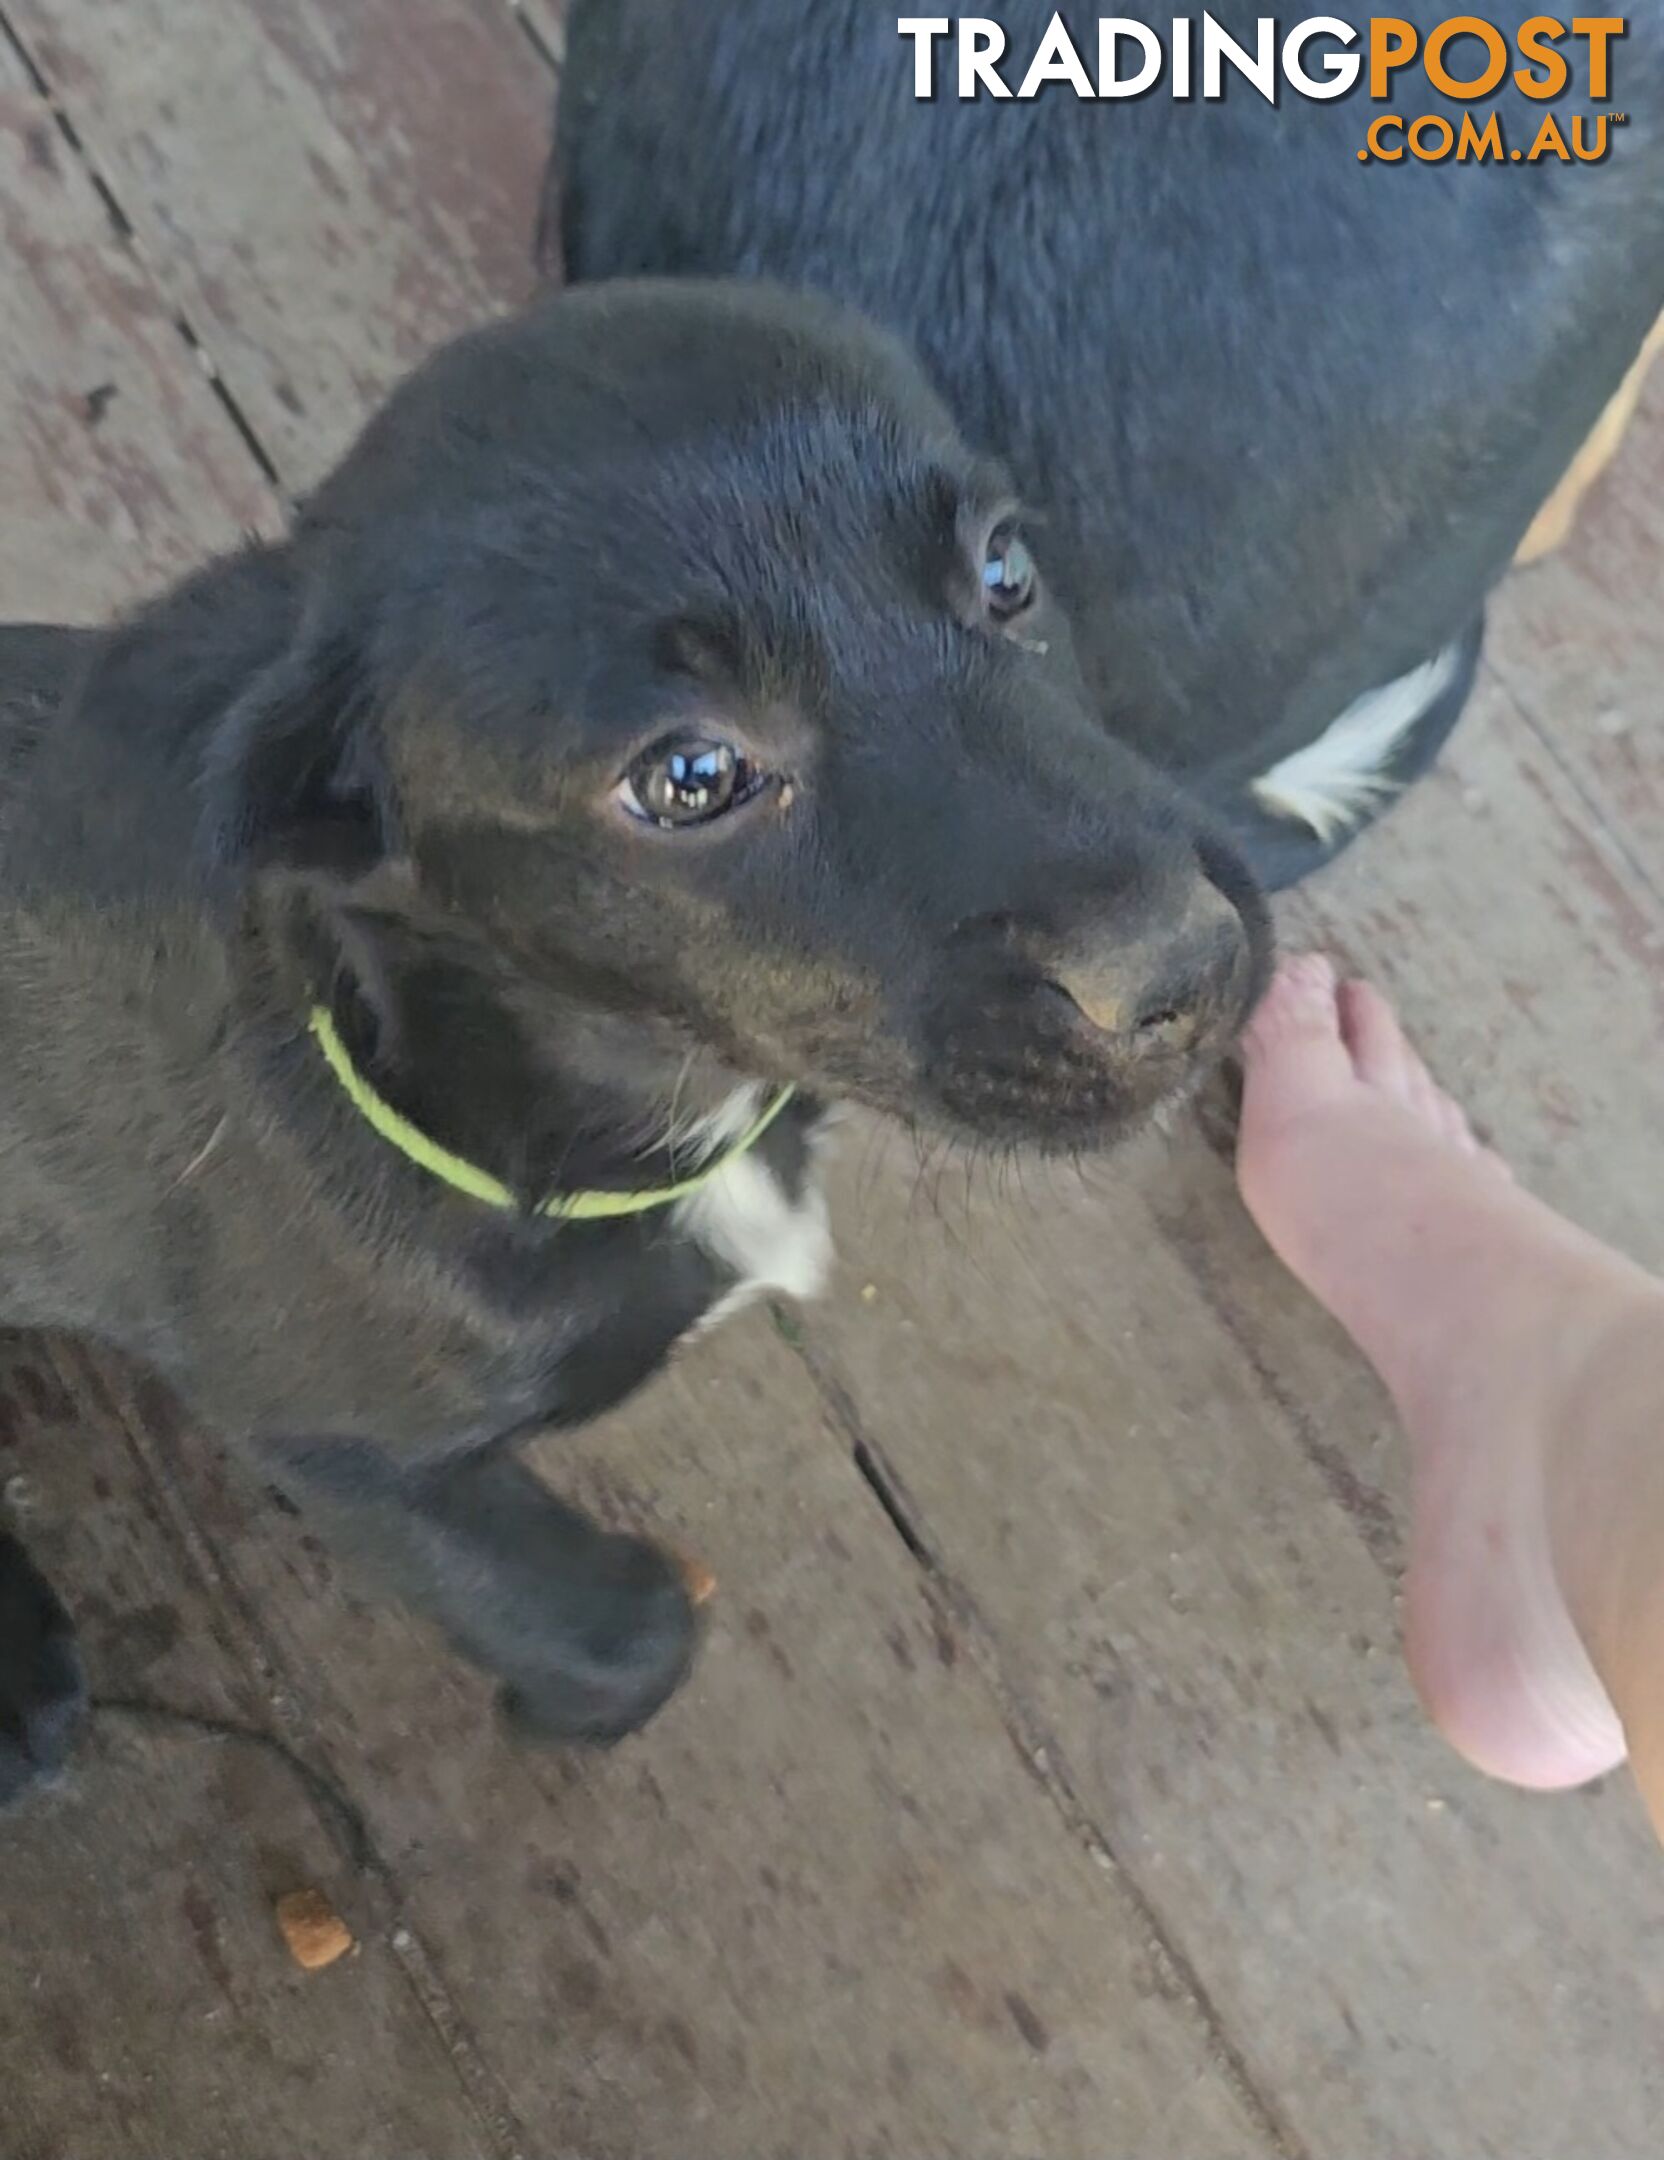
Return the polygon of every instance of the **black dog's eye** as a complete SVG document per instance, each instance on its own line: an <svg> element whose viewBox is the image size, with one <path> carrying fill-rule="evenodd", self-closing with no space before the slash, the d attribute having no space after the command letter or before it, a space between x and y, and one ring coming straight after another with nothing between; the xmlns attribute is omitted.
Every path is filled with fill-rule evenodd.
<svg viewBox="0 0 1664 2160"><path fill-rule="evenodd" d="M700 738L688 738L659 746L637 762L621 784L620 795L625 807L637 816L664 829L684 829L708 823L739 807L757 793L767 778L728 743Z"/></svg>
<svg viewBox="0 0 1664 2160"><path fill-rule="evenodd" d="M1031 551L1016 529L1008 526L997 531L990 542L983 570L983 585L990 613L1000 622L1011 621L1028 611L1037 596L1038 574Z"/></svg>

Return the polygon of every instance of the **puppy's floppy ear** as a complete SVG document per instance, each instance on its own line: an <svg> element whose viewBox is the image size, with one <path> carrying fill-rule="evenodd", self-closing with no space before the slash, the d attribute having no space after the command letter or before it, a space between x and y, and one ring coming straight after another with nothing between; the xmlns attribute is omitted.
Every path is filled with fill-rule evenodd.
<svg viewBox="0 0 1664 2160"><path fill-rule="evenodd" d="M398 824L360 646L345 626L308 619L284 654L267 665L228 709L212 737L202 770L202 834L208 859L218 869L273 867L353 878L370 871L398 849Z"/></svg>
<svg viewBox="0 0 1664 2160"><path fill-rule="evenodd" d="M370 669L357 628L319 610L222 712L199 771L201 843L211 869L223 879L222 905L258 923L265 948L281 979L308 1002L327 995L355 1038L355 1047L397 1067L413 1041L429 1033L433 982L444 982L453 998L467 998L472 1029L501 1025L485 986L487 972L454 932L449 946L421 902L384 756Z"/></svg>

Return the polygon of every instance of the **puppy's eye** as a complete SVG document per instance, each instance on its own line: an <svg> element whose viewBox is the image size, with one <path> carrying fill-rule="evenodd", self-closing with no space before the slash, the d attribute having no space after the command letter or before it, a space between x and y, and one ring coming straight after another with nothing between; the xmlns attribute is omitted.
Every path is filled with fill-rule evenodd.
<svg viewBox="0 0 1664 2160"><path fill-rule="evenodd" d="M1009 623L1033 607L1038 591L1038 574L1032 554L1015 527L1007 526L998 529L990 542L983 570L983 587L989 611L996 621Z"/></svg>
<svg viewBox="0 0 1664 2160"><path fill-rule="evenodd" d="M709 823L751 799L767 781L764 775L728 743L692 736L660 745L636 762L620 785L619 798L630 813L663 829L684 829Z"/></svg>

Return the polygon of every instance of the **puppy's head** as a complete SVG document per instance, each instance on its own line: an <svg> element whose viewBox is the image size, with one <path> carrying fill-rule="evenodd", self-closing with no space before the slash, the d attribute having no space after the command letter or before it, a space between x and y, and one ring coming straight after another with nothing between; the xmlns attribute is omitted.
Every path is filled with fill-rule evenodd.
<svg viewBox="0 0 1664 2160"><path fill-rule="evenodd" d="M228 725L215 757L221 837L245 853L329 835L339 874L374 880L398 861L409 906L488 947L523 1007L544 991L627 1046L640 1083L689 1069L804 1086L976 1138L1070 1149L1104 1142L1186 1083L1234 1034L1263 976L1268 932L1249 878L1173 789L1106 736L1089 706L1042 572L1043 549L997 470L970 454L900 348L821 302L755 288L640 284L579 290L449 349L404 388L310 508L294 547L303 619L292 650Z"/></svg>

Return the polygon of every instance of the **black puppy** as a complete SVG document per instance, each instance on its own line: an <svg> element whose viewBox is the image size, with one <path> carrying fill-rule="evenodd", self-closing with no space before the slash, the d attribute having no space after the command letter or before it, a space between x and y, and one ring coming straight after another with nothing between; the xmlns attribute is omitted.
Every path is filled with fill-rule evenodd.
<svg viewBox="0 0 1664 2160"><path fill-rule="evenodd" d="M114 631L0 632L0 1322L80 1328L137 1352L495 1675L527 1722L552 1736L610 1738L641 1723L684 1674L694 1625L679 1572L657 1549L592 1528L516 1463L515 1438L592 1417L650 1375L679 1338L757 1290L812 1291L828 1254L814 1155L829 1103L844 1098L981 1143L1075 1149L1107 1142L1175 1092L1230 1038L1263 979L1268 932L1248 876L1152 773L1102 737L1000 473L969 455L903 351L838 311L749 288L637 286L569 296L445 350L398 394L284 544L222 562ZM60 1610L15 1545L0 1545L0 1791L64 1745L78 1681Z"/></svg>
<svg viewBox="0 0 1664 2160"><path fill-rule="evenodd" d="M1585 43L1562 36L1571 89L1548 104L1505 84L1470 108L1434 93L1415 67L1392 76L1393 97L1310 101L1282 85L1275 106L1228 72L1222 99L1171 96L1175 15L1197 41L1202 10L1140 4L1060 10L1089 69L1097 67L1099 16L1135 17L1159 34L1164 74L1142 97L1083 102L1069 85L961 103L955 44L938 41L934 100L915 100L915 49L885 0L574 0L544 229L575 280L662 273L766 277L838 295L907 338L972 443L1001 457L1043 519L1035 541L1107 727L1219 809L1265 883L1284 884L1316 867L1429 761L1459 712L1474 674L1483 602L1664 308L1664 8L1630 10L1604 104L1591 103ZM1358 162L1375 118L1499 114L1501 162ZM1546 113L1566 132L1598 112L1628 112L1602 165L1528 158ZM1012 0L992 11L1011 55L995 77L1016 93L1055 13L1057 0ZM1216 0L1209 13L1252 52L1263 0ZM1537 6L1497 0L1480 13L1513 37ZM1471 37L1448 48L1448 66L1471 81L1486 58ZM1396 8L1426 32L1454 13L1442 0Z"/></svg>

